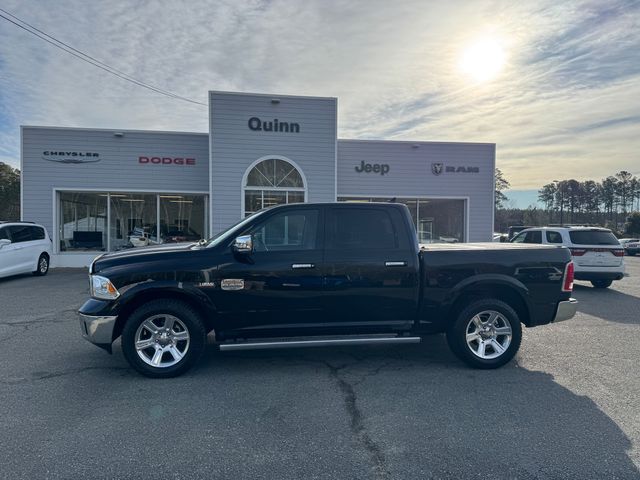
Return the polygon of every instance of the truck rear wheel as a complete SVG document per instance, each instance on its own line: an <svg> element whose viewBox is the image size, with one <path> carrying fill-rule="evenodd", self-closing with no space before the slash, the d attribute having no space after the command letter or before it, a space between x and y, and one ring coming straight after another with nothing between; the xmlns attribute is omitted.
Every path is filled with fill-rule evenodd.
<svg viewBox="0 0 640 480"><path fill-rule="evenodd" d="M520 346L522 335L522 327L516 311L509 304L497 299L480 299L472 302L460 312L447 332L447 341L454 354L469 366L481 369L491 369L501 367L514 357Z"/></svg>
<svg viewBox="0 0 640 480"><path fill-rule="evenodd" d="M125 358L134 369L146 376L156 378L165 378L178 376L190 369L203 353L206 341L206 330L198 313L186 303L170 299L159 299L148 302L137 308L127 320L122 333L122 348Z"/></svg>

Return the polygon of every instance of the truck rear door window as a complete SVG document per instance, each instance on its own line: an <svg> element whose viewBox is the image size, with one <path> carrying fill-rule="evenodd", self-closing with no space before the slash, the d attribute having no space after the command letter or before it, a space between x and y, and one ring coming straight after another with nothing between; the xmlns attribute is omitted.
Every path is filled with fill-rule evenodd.
<svg viewBox="0 0 640 480"><path fill-rule="evenodd" d="M578 231L570 231L569 235L572 243L576 245L619 245L619 242L615 236L610 231L586 230L582 230Z"/></svg>
<svg viewBox="0 0 640 480"><path fill-rule="evenodd" d="M334 208L330 217L328 229L328 242L331 248L346 250L398 249L398 238L391 218L388 212L382 209L360 208Z"/></svg>

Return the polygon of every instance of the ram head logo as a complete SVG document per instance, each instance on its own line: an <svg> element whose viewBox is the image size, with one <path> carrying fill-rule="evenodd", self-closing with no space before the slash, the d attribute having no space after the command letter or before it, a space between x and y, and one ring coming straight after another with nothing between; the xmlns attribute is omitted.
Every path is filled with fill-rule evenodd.
<svg viewBox="0 0 640 480"><path fill-rule="evenodd" d="M431 168L433 174L435 175L439 175L443 172L444 168L444 167L443 163L432 163Z"/></svg>

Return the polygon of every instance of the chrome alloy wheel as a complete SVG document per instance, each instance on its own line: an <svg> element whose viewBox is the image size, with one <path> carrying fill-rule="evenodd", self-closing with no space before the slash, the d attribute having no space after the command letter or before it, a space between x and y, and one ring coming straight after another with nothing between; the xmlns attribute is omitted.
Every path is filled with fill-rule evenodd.
<svg viewBox="0 0 640 480"><path fill-rule="evenodd" d="M44 256L43 255L40 259L38 266L39 270L40 273L43 274L47 272L48 268L48 261L46 257Z"/></svg>
<svg viewBox="0 0 640 480"><path fill-rule="evenodd" d="M190 342L189 333L184 323L175 316L167 314L156 314L143 321L136 331L135 340L135 348L138 355L146 364L158 368L166 368L175 365L184 357L188 350Z"/></svg>
<svg viewBox="0 0 640 480"><path fill-rule="evenodd" d="M511 325L507 318L499 312L492 310L487 310L479 313L472 317L466 328L466 342L468 347L477 357L488 360L497 358L503 354L508 348L511 342L512 336L512 330Z"/></svg>

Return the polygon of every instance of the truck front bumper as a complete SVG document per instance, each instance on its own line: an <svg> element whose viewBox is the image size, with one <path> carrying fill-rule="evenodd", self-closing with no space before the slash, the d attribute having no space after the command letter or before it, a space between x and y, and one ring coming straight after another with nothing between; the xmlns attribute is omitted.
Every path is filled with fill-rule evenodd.
<svg viewBox="0 0 640 480"><path fill-rule="evenodd" d="M568 299L570 300L559 302L557 309L556 314L553 321L555 323L559 322L573 318L577 310L578 301L573 298Z"/></svg>
<svg viewBox="0 0 640 480"><path fill-rule="evenodd" d="M97 316L84 314L79 312L79 317L81 332L83 337L90 342L106 350L111 354L111 347L113 336L113 332L117 318L117 316Z"/></svg>

